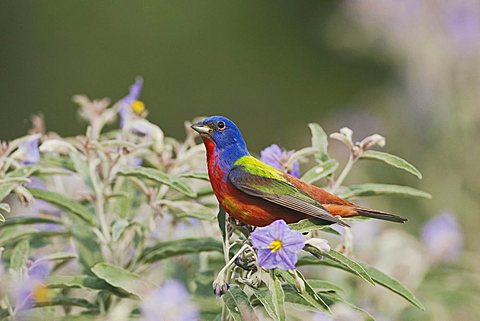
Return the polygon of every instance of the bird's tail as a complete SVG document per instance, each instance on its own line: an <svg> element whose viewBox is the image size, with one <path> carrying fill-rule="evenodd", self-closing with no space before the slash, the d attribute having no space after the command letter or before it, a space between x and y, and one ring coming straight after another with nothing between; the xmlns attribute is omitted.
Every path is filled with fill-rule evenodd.
<svg viewBox="0 0 480 321"><path fill-rule="evenodd" d="M407 221L407 219L396 215L385 212L380 211L366 208L356 208L358 215L365 217L373 218L383 220L400 223L403 223Z"/></svg>

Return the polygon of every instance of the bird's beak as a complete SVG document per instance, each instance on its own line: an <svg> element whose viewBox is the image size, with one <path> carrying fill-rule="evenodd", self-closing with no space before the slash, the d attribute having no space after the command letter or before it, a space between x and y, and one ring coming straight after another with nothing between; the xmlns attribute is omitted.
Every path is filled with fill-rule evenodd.
<svg viewBox="0 0 480 321"><path fill-rule="evenodd" d="M212 129L208 126L203 123L203 122L199 122L192 125L191 124L191 128L197 132L202 135L203 134L209 135L212 131Z"/></svg>

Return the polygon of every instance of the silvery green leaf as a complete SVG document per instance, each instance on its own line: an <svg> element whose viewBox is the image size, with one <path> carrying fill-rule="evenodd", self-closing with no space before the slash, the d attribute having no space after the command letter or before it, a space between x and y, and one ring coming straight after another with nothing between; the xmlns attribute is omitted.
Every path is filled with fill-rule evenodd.
<svg viewBox="0 0 480 321"><path fill-rule="evenodd" d="M323 163L329 159L327 148L328 148L328 138L324 130L319 124L315 123L310 123L309 126L312 136L311 142L313 147L315 151L315 158L319 163Z"/></svg>
<svg viewBox="0 0 480 321"><path fill-rule="evenodd" d="M120 288L128 293L133 294L139 297L139 298L143 298L146 294L155 288L155 285L152 284L143 279L138 275L126 270L121 267L112 264L110 263L102 262L94 265L91 270L97 277L103 280L112 286Z"/></svg>
<svg viewBox="0 0 480 321"><path fill-rule="evenodd" d="M179 177L188 178L198 179L200 180L209 181L209 177L207 172L193 172L191 173L184 173L180 175L179 176Z"/></svg>
<svg viewBox="0 0 480 321"><path fill-rule="evenodd" d="M85 207L78 202L70 199L58 193L50 191L39 189L30 188L29 191L35 198L43 200L50 203L67 212L73 214L89 224L93 226L95 225L93 213L91 212Z"/></svg>
<svg viewBox="0 0 480 321"><path fill-rule="evenodd" d="M274 320L279 320L280 317L279 317L277 309L275 305L273 295L272 297L272 292L265 286L257 288L251 287L250 288L250 289L263 306L268 315ZM283 288L282 291L283 293Z"/></svg>
<svg viewBox="0 0 480 321"><path fill-rule="evenodd" d="M383 152L371 150L367 150L361 155L360 159L365 159L376 160L381 161L387 164L397 168L402 169L414 175L420 179L422 178L422 174L411 164L405 160L395 155Z"/></svg>
<svg viewBox="0 0 480 321"><path fill-rule="evenodd" d="M346 269L354 273L366 281L373 285L376 285L370 276L364 269L360 264L338 252L334 250L331 250L327 252L319 252L314 248L304 248L315 256L319 258L323 257L328 260L329 259L334 261L341 265Z"/></svg>
<svg viewBox="0 0 480 321"><path fill-rule="evenodd" d="M7 220L7 221L0 223L0 227L16 225L28 225L42 223L52 224L56 224L60 225L64 223L63 222L55 218L51 217L45 217L15 216L17 217L12 217Z"/></svg>
<svg viewBox="0 0 480 321"><path fill-rule="evenodd" d="M119 220L116 220L112 227L112 237L113 241L117 241L125 230L126 230L126 228L130 226L131 222L127 221L129 220L121 219L117 219Z"/></svg>
<svg viewBox="0 0 480 321"><path fill-rule="evenodd" d="M73 253L63 252L57 252L59 253L54 253L40 258L36 261L65 261L75 259L78 257L77 255Z"/></svg>
<svg viewBox="0 0 480 321"><path fill-rule="evenodd" d="M324 221L320 219L312 218L308 219L304 219L296 223L289 224L290 229L302 232L304 232L312 230L320 230L327 233L338 235L340 235L340 233L334 229L327 225L324 225Z"/></svg>
<svg viewBox="0 0 480 321"><path fill-rule="evenodd" d="M173 188L187 196L194 198L196 194L189 186L182 182L178 180L173 180L166 174L160 170L152 168L144 167L136 167L134 168L126 168L119 170L118 175L125 176L132 176L145 179L148 179L155 182L159 184L164 184Z"/></svg>
<svg viewBox="0 0 480 321"><path fill-rule="evenodd" d="M305 284L305 290L302 294L295 290L297 292L298 296L302 298L306 302L313 307L321 311L330 311L328 306L317 294L314 289L310 286L301 273L297 271L298 276L302 278ZM290 284L295 289L295 278L287 271L276 269L275 273L286 282Z"/></svg>
<svg viewBox="0 0 480 321"><path fill-rule="evenodd" d="M122 297L127 296L127 292L123 291L120 289L114 287L103 280L95 276L79 275L68 276L64 275L52 275L46 278L46 283L49 288L80 288L90 290L105 290Z"/></svg>
<svg viewBox="0 0 480 321"><path fill-rule="evenodd" d="M162 241L152 246L145 249L142 254L141 257L143 261L149 263L174 256L186 254L197 253L204 251L212 251L223 252L223 247L221 242L209 237L203 237L201 238L187 238L175 240Z"/></svg>
<svg viewBox="0 0 480 321"><path fill-rule="evenodd" d="M336 160L330 159L320 164L315 166L306 172L300 179L310 184L314 183L323 178L326 177L335 172L335 171L338 167L338 163Z"/></svg>
<svg viewBox="0 0 480 321"><path fill-rule="evenodd" d="M361 262L357 262L368 274L375 283L381 285L395 293L401 296L414 305L422 310L425 310L425 308L421 302L417 299L413 293L404 286L397 280L395 278L391 277L377 269L366 264ZM343 265L337 262L330 259L319 259L315 257L303 257L298 260L297 266L310 265L322 265L329 266L341 269L348 272L356 274L355 272L349 269Z"/></svg>
<svg viewBox="0 0 480 321"><path fill-rule="evenodd" d="M317 279L309 279L307 280L311 287L313 288L317 291L328 292L343 292L343 289L334 283L329 281Z"/></svg>
<svg viewBox="0 0 480 321"><path fill-rule="evenodd" d="M431 198L430 194L426 192L407 186L384 184L366 183L368 184L350 185L338 195L342 198L348 199L352 199L360 197L373 196L391 196L412 197L416 197Z"/></svg>
<svg viewBox="0 0 480 321"><path fill-rule="evenodd" d="M98 306L84 299L65 296L57 296L47 301L39 302L34 304L33 308L38 308L51 306L55 306L72 307L72 306L85 308L91 311L97 311L99 310Z"/></svg>
<svg viewBox="0 0 480 321"><path fill-rule="evenodd" d="M231 316L235 321L259 321L249 301L247 296L243 290L237 285L232 285L228 292L222 296L223 301L228 309Z"/></svg>
<svg viewBox="0 0 480 321"><path fill-rule="evenodd" d="M10 259L10 268L16 271L17 271L25 265L27 259L29 254L30 246L29 240L25 239L17 243L17 244L13 249Z"/></svg>

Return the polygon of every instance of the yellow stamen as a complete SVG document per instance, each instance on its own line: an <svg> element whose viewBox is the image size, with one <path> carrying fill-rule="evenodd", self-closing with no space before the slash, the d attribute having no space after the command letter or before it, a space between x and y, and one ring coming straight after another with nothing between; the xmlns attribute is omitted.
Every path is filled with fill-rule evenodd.
<svg viewBox="0 0 480 321"><path fill-rule="evenodd" d="M50 300L51 294L49 288L44 284L42 283L37 285L33 288L32 295L32 296L36 303L42 302L47 302Z"/></svg>
<svg viewBox="0 0 480 321"><path fill-rule="evenodd" d="M145 105L142 101L136 100L131 105L132 110L135 114L140 115L145 111Z"/></svg>
<svg viewBox="0 0 480 321"><path fill-rule="evenodd" d="M272 249L271 252L273 253L281 249L283 245L283 244L280 240L276 240L272 242L271 243L268 247L268 248Z"/></svg>

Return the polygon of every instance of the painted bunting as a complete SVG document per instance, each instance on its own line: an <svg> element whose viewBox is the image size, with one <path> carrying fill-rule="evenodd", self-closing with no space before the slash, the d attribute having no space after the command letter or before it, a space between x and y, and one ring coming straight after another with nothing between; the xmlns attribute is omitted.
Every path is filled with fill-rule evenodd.
<svg viewBox="0 0 480 321"><path fill-rule="evenodd" d="M402 223L407 220L396 215L359 206L330 193L319 187L304 182L288 174L278 170L264 163L250 155L245 142L237 126L228 118L220 116L212 116L192 125L193 129L199 133L206 147L207 157L208 173L213 190L220 204L229 215L243 223L255 226L265 226L280 218L289 223L293 223L305 218L316 218L326 225L337 223L344 226L348 226L341 218L357 216L361 216Z"/></svg>

